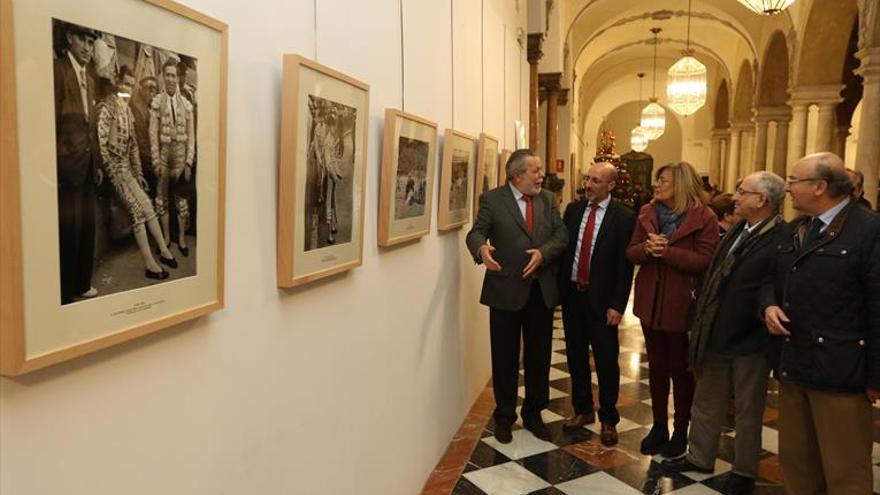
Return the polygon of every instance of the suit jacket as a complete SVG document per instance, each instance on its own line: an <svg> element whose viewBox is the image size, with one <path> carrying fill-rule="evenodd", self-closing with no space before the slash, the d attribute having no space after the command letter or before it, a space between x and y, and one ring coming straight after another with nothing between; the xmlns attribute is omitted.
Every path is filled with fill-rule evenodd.
<svg viewBox="0 0 880 495"><path fill-rule="evenodd" d="M685 214L680 225L669 239L666 251L662 258L648 257L643 248L649 233L659 233L658 218L654 205L650 203L642 207L638 216L634 233L626 252L628 260L640 266L635 282L634 313L647 327L658 330L685 332L689 309L696 296L696 290L719 242L719 230L717 218L710 208L700 205L693 206Z"/></svg>
<svg viewBox="0 0 880 495"><path fill-rule="evenodd" d="M781 345L777 377L808 388L840 392L861 392L867 387L880 389L880 216L852 202L835 217L818 239L803 249L800 245L809 217L798 217L781 230L770 275L771 281L761 289L760 311L771 305L779 305L791 321L785 325L791 336L776 340Z"/></svg>
<svg viewBox="0 0 880 495"><path fill-rule="evenodd" d="M92 178L93 166L98 161L92 159L97 157L97 146L95 128L95 100L96 76L91 62L86 68L86 76L88 111L88 117L84 108L77 76L67 53L54 61L54 85L56 141L57 170L59 186L79 187Z"/></svg>
<svg viewBox="0 0 880 495"><path fill-rule="evenodd" d="M780 218L771 217L756 226L750 237L738 243L731 253L731 248L743 231L746 225L744 220L733 226L721 240L701 288L696 304L694 321L691 326L690 351L690 362L695 367L700 364L707 350L727 355L742 355L766 352L769 344L769 335L758 311L759 292L766 281L775 253L777 238L782 222Z"/></svg>
<svg viewBox="0 0 880 495"><path fill-rule="evenodd" d="M498 272L486 271L483 284L480 302L492 308L511 311L522 309L528 301L532 280L522 280L522 273L530 258L525 251L536 247L543 254L543 263L532 276L540 285L546 306L553 309L558 303L557 262L568 241L568 236L559 214L554 193L544 190L533 199L534 232L529 235L525 221L510 186L506 184L481 194L479 210L473 226L466 238L467 247L477 263L482 263L478 251L488 240L495 249L493 257L503 268Z"/></svg>
<svg viewBox="0 0 880 495"><path fill-rule="evenodd" d="M630 241L635 223L635 213L628 208L612 200L608 205L605 215L596 236L590 266L588 300L594 313L604 315L610 307L623 314L627 305L632 285L633 265L625 256L625 251ZM559 272L560 289L563 297L570 289L570 283L574 269L573 265L578 238L580 234L582 218L588 206L588 201L578 201L569 204L565 211L563 221L566 227L570 241L562 257Z"/></svg>

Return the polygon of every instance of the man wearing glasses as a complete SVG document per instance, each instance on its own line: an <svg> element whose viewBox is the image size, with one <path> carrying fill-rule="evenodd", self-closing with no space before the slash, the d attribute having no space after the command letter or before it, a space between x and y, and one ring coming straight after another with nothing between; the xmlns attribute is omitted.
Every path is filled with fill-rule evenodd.
<svg viewBox="0 0 880 495"><path fill-rule="evenodd" d="M776 267L770 272L771 282L762 289L761 306L768 331L782 340L777 376L781 380L779 403L779 456L787 490L792 494L864 494L872 492L872 403L880 400L880 216L856 205L851 199L853 187L840 157L828 152L808 155L795 164L786 184L793 206L802 215L783 228L776 249Z"/></svg>
<svg viewBox="0 0 880 495"><path fill-rule="evenodd" d="M726 480L723 492L729 495L753 494L760 458L763 417L767 389L769 337L757 310L759 291L775 257L778 233L783 223L779 213L785 194L785 180L770 172L763 171L748 175L736 190L734 214L742 218L721 241L706 275L696 304L695 319L691 328L689 360L697 378L687 456L664 461L663 466L678 471L713 472L722 428L726 421L731 385L736 407L735 457L732 472Z"/></svg>

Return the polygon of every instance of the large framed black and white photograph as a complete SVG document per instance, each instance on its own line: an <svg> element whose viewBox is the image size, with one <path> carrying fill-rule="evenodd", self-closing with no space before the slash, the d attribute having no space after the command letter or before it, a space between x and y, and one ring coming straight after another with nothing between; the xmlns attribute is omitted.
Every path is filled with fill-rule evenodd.
<svg viewBox="0 0 880 495"><path fill-rule="evenodd" d="M3 290L2 372L14 376L190 319L223 307L223 206L225 150L226 25L174 2L134 0L1 0L2 4L3 151L3 224L13 226L2 244Z"/></svg>
<svg viewBox="0 0 880 495"><path fill-rule="evenodd" d="M457 228L465 224L470 218L470 207L473 190L471 184L474 176L475 160L474 146L475 140L472 136L452 129L446 129L445 133L440 182L440 190L438 202L438 230L443 231Z"/></svg>
<svg viewBox="0 0 880 495"><path fill-rule="evenodd" d="M426 235L430 229L436 158L436 147L437 125L423 118L394 109L386 109L379 204L378 245L389 246L411 240Z"/></svg>
<svg viewBox="0 0 880 495"><path fill-rule="evenodd" d="M280 139L277 268L277 284L282 287L292 287L348 270L361 264L363 247L364 187L368 120L369 86L332 69L295 54L287 54L283 62L282 118Z"/></svg>

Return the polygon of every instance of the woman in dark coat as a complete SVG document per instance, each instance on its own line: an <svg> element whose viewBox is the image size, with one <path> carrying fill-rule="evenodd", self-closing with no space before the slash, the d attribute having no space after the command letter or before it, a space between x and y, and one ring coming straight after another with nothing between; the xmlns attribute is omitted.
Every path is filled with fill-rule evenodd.
<svg viewBox="0 0 880 495"><path fill-rule="evenodd" d="M688 338L686 333L688 313L703 274L708 267L719 240L719 229L716 215L705 204L706 199L697 173L688 162L680 162L660 167L655 176L654 199L640 210L633 236L626 252L627 258L640 267L635 282L634 314L640 318L645 338L649 364L649 377L654 425L641 444L641 453L653 455L659 453L669 458L683 454L687 446L687 432L694 389L694 377L688 369ZM671 379L673 386L674 412L674 432L670 440L667 413Z"/></svg>

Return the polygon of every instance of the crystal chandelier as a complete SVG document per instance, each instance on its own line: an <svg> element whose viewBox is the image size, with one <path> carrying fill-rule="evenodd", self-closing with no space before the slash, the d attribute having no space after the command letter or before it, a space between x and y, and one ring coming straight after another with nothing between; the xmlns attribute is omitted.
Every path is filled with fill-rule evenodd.
<svg viewBox="0 0 880 495"><path fill-rule="evenodd" d="M740 3L756 13L766 15L774 15L780 13L793 4L797 0L738 0Z"/></svg>
<svg viewBox="0 0 880 495"><path fill-rule="evenodd" d="M690 47L691 0L689 0L688 13L687 48L683 53L684 57L679 60L668 70L667 87L667 104L672 110L681 115L686 116L693 114L705 104L707 89L707 73L706 66L693 57L693 51Z"/></svg>
<svg viewBox="0 0 880 495"><path fill-rule="evenodd" d="M633 151L640 152L644 151L647 147L649 139L640 125L637 125L631 132L630 146ZM639 79L639 97L638 102L640 103L642 99L642 80L646 73L641 72L640 71L637 75Z"/></svg>
<svg viewBox="0 0 880 495"><path fill-rule="evenodd" d="M663 107L657 103L656 92L656 70L658 35L662 30L655 27L650 30L654 35L654 67L652 96L649 103L642 111L640 125L649 140L655 140L662 136L665 130L665 111Z"/></svg>

